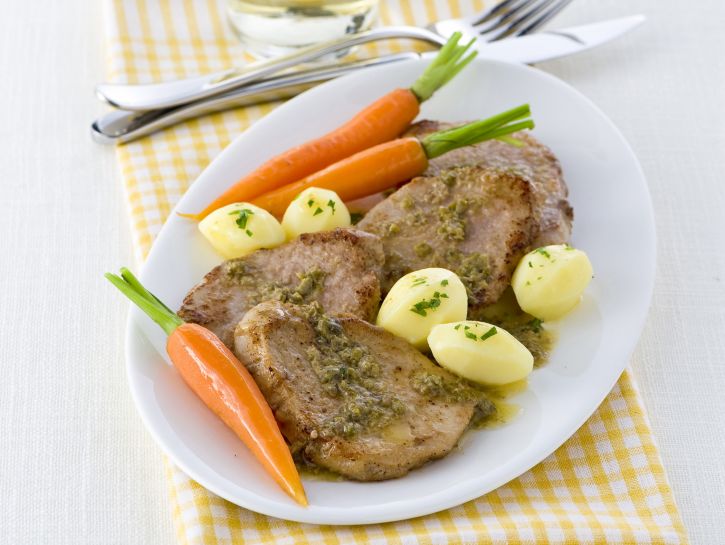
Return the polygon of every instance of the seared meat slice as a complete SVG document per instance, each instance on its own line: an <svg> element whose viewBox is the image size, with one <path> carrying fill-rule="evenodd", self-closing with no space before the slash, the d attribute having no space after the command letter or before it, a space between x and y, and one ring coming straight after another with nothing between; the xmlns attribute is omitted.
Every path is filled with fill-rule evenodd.
<svg viewBox="0 0 725 545"><path fill-rule="evenodd" d="M330 318L311 305L305 306L266 302L251 309L237 327L235 334L235 353L250 371L270 405L293 452L296 456L355 480L371 481L398 477L430 460L444 456L453 448L470 421L476 406L492 411L492 404L471 399L461 381L432 362L404 340L353 316Z"/></svg>
<svg viewBox="0 0 725 545"><path fill-rule="evenodd" d="M511 172L474 166L446 169L433 176L416 178L376 206L358 224L359 228L382 237L385 254L385 263L381 285L384 294L404 274L427 267L442 267L457 272L469 293L469 308L474 310L495 302L504 291L519 260L539 235L539 223L534 213L535 201L530 182Z"/></svg>
<svg viewBox="0 0 725 545"><path fill-rule="evenodd" d="M531 182L534 198L534 211L539 223L539 237L533 243L534 247L568 242L570 236L573 217L573 211L567 200L568 190L563 177L560 163L550 149L537 140L526 131L511 135L523 142L524 146L518 147L496 140L492 140L455 150L431 161L425 176L437 176L449 168L461 166L484 166L511 171ZM412 126L409 133L418 136L453 127L454 124L425 120Z"/></svg>
<svg viewBox="0 0 725 545"><path fill-rule="evenodd" d="M265 300L278 300L302 303L317 301L331 314L348 313L367 320L374 320L380 300L379 278L383 261L382 245L378 237L353 229L337 229L333 231L304 234L293 241L273 249L259 250L245 257L229 260L211 270L200 283L187 294L178 313L183 320L203 325L216 333L227 346L232 347L234 328L250 308Z"/></svg>

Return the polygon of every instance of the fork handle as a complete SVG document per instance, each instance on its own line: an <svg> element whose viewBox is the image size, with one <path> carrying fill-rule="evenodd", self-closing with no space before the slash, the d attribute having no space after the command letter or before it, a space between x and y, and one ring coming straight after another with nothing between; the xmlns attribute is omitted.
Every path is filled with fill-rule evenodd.
<svg viewBox="0 0 725 545"><path fill-rule="evenodd" d="M401 26L399 27L382 27L305 48L291 54L273 59L256 63L244 68L234 68L222 72L178 80L144 85L103 83L96 86L96 93L99 98L113 106L132 111L144 111L162 108L169 108L216 95L232 90L268 77L290 68L316 60L327 55L338 54L352 47L375 41L398 38L424 41L440 47L446 42L440 35L423 28Z"/></svg>
<svg viewBox="0 0 725 545"><path fill-rule="evenodd" d="M423 58L428 56L413 52L390 54L383 57L348 62L325 67L318 67L290 74L286 74L251 83L241 88L193 102L170 108L145 111L114 110L97 119L91 126L91 135L96 142L103 144L115 144L126 143L189 119L217 111L264 102L289 98L319 83L369 67L399 62L405 60Z"/></svg>

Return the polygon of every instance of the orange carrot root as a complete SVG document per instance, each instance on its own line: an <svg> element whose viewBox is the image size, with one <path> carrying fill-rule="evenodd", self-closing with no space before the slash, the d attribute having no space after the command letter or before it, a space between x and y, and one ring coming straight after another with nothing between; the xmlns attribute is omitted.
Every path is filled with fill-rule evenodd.
<svg viewBox="0 0 725 545"><path fill-rule="evenodd" d="M530 108L527 103L488 118L456 127L432 133L419 140L411 137L386 142L360 152L338 162L299 181L266 193L252 200L253 204L265 209L279 218L283 216L287 207L300 192L309 187L317 187L335 191L341 199L347 202L393 188L399 184L423 173L428 165L428 160L459 148L496 138L505 138L510 144L521 145L518 141L510 136L513 132L534 128L533 120L527 118L530 114Z"/></svg>
<svg viewBox="0 0 725 545"><path fill-rule="evenodd" d="M300 504L307 505L307 499L291 455L269 406L254 380L247 370L217 336L207 329L197 324L185 323L180 326L168 337L167 352L184 380L194 392L250 449L266 470L287 493Z"/></svg>
<svg viewBox="0 0 725 545"><path fill-rule="evenodd" d="M262 194L299 180L332 164L360 151L393 139L399 136L419 113L419 103L417 97L408 89L395 89L373 103L343 125L328 134L295 147L271 159L241 179L211 203L200 214L182 214L182 216L200 220L216 209L235 202L247 202Z"/></svg>
<svg viewBox="0 0 725 545"><path fill-rule="evenodd" d="M303 506L307 506L307 499L297 470L288 447L275 420L273 413L251 375L244 366L213 332L199 325L185 322L144 287L131 272L124 268L120 276L107 273L106 278L159 325L168 334L167 351L172 361L186 383L196 394L245 444L282 489Z"/></svg>
<svg viewBox="0 0 725 545"><path fill-rule="evenodd" d="M475 39L465 44L458 44L463 34L454 32L432 61L409 89L396 89L383 96L340 127L319 138L288 150L266 162L241 179L198 214L180 214L184 217L200 220L216 209L237 202L247 202L263 194L304 178L356 153L400 136L419 113L419 103L428 99L439 89L446 84L470 63L476 55L476 51L469 52Z"/></svg>
<svg viewBox="0 0 725 545"><path fill-rule="evenodd" d="M365 150L330 166L296 183L287 185L276 190L264 194L252 200L252 204L262 207L277 217L282 217L289 203L303 190L309 187L318 187L335 191L343 201L350 201L394 187L398 184L424 172L428 164L425 153L419 141L414 138L403 138L384 143Z"/></svg>

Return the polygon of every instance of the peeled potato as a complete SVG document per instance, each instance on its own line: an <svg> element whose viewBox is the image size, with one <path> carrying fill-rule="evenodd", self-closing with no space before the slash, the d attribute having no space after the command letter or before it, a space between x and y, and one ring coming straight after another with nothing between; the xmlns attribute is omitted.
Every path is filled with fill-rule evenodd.
<svg viewBox="0 0 725 545"><path fill-rule="evenodd" d="M522 258L516 269L511 282L518 303L524 311L542 320L554 320L563 316L578 304L585 289L592 277L592 265L584 252L567 245L550 245L533 251Z"/></svg>
<svg viewBox="0 0 725 545"><path fill-rule="evenodd" d="M524 345L504 329L484 322L468 321L433 326L428 339L428 343L435 359L441 366L462 377L475 382L487 385L502 385L521 380L527 377L532 370L534 358Z"/></svg>
<svg viewBox="0 0 725 545"><path fill-rule="evenodd" d="M351 217L345 204L335 192L330 190L312 187L304 190L289 205L283 217L282 225L289 239L293 239L303 233L332 230L338 227L346 227L351 225Z"/></svg>
<svg viewBox="0 0 725 545"><path fill-rule="evenodd" d="M223 207L214 211L201 221L198 226L201 232L215 249L219 253L226 259L241 257L261 248L272 248L285 242L285 233L277 219L265 210L248 203L235 203Z"/></svg>
<svg viewBox="0 0 725 545"><path fill-rule="evenodd" d="M383 302L376 320L377 325L407 340L420 349L426 348L428 334L435 325L465 319L467 311L467 294L464 285L454 272L442 268L427 268L410 273L400 278L393 286Z"/></svg>

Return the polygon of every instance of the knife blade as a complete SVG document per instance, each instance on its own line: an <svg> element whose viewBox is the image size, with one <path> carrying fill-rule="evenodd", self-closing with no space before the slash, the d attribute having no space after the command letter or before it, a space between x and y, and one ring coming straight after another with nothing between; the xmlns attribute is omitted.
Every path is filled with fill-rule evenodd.
<svg viewBox="0 0 725 545"><path fill-rule="evenodd" d="M554 59L584 51L606 43L624 34L642 24L647 18L643 15L634 15L616 19L584 25L555 30L546 30L536 33L482 44L479 48L479 57L511 62L517 62L529 64Z"/></svg>
<svg viewBox="0 0 725 545"><path fill-rule="evenodd" d="M114 110L94 121L91 127L92 138L98 143L113 144L129 142L191 118L222 110L291 97L315 85L334 78L371 67L384 65L414 58L432 58L436 52L419 54L411 52L327 66L261 80L230 92L170 108L145 111ZM608 42L642 24L646 18L641 14L585 25L547 31L478 45L479 57L489 59L520 63L533 63L578 53Z"/></svg>

